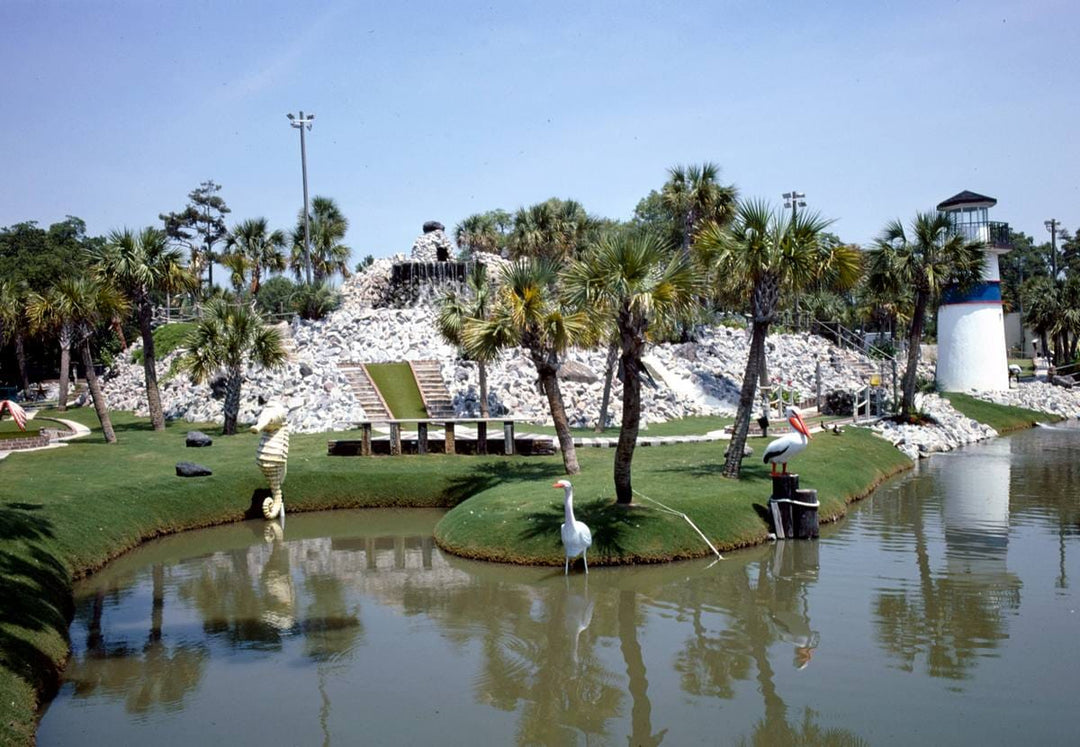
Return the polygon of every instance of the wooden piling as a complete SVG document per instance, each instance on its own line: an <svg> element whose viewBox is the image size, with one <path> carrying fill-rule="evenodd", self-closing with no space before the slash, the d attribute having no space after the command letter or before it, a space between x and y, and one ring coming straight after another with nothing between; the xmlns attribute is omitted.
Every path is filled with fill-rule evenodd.
<svg viewBox="0 0 1080 747"><path fill-rule="evenodd" d="M487 443L487 422L483 420L477 421L477 453L485 456L488 452Z"/></svg>
<svg viewBox="0 0 1080 747"><path fill-rule="evenodd" d="M446 422L444 426L444 452L451 455L455 453L455 423L451 422Z"/></svg>
<svg viewBox="0 0 1080 747"><path fill-rule="evenodd" d="M773 528L777 539L805 539L819 537L818 503L816 490L798 488L798 474L781 474L772 476L773 492L769 502L770 513L773 519Z"/></svg>

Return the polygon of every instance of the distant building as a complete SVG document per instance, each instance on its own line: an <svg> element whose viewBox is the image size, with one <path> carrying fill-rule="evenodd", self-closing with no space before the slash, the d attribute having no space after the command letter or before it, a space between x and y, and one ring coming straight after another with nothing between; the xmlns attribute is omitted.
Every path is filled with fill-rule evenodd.
<svg viewBox="0 0 1080 747"><path fill-rule="evenodd" d="M946 290L938 311L938 344L937 387L940 391L995 390L1008 390L1008 370L998 258L1011 250L1008 224L989 221L988 210L996 204L996 199L965 190L938 204L937 209L949 215L957 232L969 240L982 242L984 249L984 266L981 282L964 291L954 287Z"/></svg>

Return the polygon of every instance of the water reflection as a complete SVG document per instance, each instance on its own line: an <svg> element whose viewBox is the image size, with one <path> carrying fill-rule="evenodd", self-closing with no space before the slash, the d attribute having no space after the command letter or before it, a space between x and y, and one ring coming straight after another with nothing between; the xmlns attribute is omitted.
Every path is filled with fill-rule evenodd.
<svg viewBox="0 0 1080 747"><path fill-rule="evenodd" d="M225 740L297 743L399 743L484 741L527 744L666 743L820 744L905 743L914 718L939 742L1005 739L1015 732L1052 742L1069 733L1069 682L1080 662L1072 644L1077 606L1067 580L1076 570L1077 498L1052 480L1035 458L1042 448L1016 437L930 461L919 474L896 481L816 542L781 542L736 554L726 561L612 569L566 579L559 569L498 566L444 556L432 543L436 512L355 512L291 516L287 531L258 522L168 538L123 558L80 588L67 683L41 724L40 743ZM964 733L952 736L951 710L939 708L945 693L963 693ZM1003 677L1040 707L1001 701ZM1061 459L1077 459L1078 438L1065 448ZM1060 493L1038 497L1056 483Z"/></svg>
<svg viewBox="0 0 1080 747"><path fill-rule="evenodd" d="M880 591L874 604L879 639L905 672L921 665L930 676L958 680L967 679L979 659L1008 638L1007 612L1019 609L1022 582L1007 569L1010 489L1009 439L1001 439L975 452L945 455L927 465L920 479L906 481L897 492L897 501L882 510L888 515L889 534L907 533L912 541L898 548L909 555L916 572L916 578ZM944 494L948 501L935 500ZM932 521L936 531L927 530Z"/></svg>

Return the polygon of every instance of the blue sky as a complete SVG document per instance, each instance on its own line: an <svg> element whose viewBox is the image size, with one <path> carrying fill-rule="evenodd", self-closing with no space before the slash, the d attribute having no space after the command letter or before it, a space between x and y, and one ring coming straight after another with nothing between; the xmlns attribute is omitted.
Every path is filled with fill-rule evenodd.
<svg viewBox="0 0 1080 747"><path fill-rule="evenodd" d="M71 213L85 219L90 233L156 224L158 213L182 209L188 192L206 178L219 182L234 221L265 215L274 227L290 228L302 203L298 136L284 115L302 109L317 115L307 143L310 192L336 198L352 224L347 239L355 258L407 252L425 220L438 219L450 227L471 213L499 207L510 210L555 196L580 200L591 214L628 219L640 197L661 186L671 165L712 160L743 195L780 201L780 193L798 188L845 240L868 244L889 218L905 218L965 188L998 198L992 217L1043 239L1043 220L1054 216L1072 230L1080 226L1080 154L1074 134L1080 121L1080 67L1075 39L1080 23L1080 5L1070 0L1039 2L591 2L425 3L2 1L0 7L3 185L0 189L0 226L33 219L45 226Z"/></svg>

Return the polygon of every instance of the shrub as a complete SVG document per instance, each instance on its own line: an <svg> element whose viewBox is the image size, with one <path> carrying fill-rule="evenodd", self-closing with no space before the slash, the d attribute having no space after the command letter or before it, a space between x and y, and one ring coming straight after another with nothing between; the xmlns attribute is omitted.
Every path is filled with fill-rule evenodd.
<svg viewBox="0 0 1080 747"><path fill-rule="evenodd" d="M156 328L153 333L155 358L159 361L177 349L184 346L186 339L195 326L193 323L186 323L178 322L163 325ZM132 362L136 364L143 364L143 350L140 348L132 352Z"/></svg>
<svg viewBox="0 0 1080 747"><path fill-rule="evenodd" d="M298 286L292 300L293 309L304 319L317 320L324 318L341 305L341 294L325 284L303 284Z"/></svg>
<svg viewBox="0 0 1080 747"><path fill-rule="evenodd" d="M275 276L262 283L255 297L256 306L259 311L267 315L280 315L293 311L292 299L298 288L297 284L289 278L282 276Z"/></svg>

